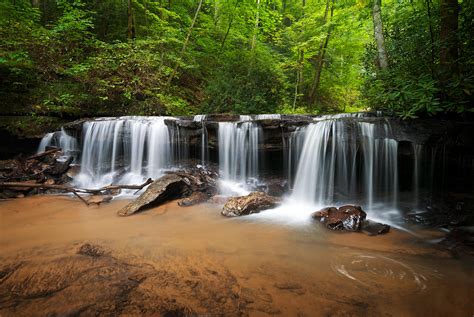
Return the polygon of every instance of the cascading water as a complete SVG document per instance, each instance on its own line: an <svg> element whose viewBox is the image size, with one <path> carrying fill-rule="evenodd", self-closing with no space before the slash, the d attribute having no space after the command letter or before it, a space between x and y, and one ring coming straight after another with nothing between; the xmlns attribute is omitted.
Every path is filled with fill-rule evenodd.
<svg viewBox="0 0 474 317"><path fill-rule="evenodd" d="M47 146L57 147L61 148L65 156L72 156L76 159L76 152L78 151L78 147L77 142L75 138L66 133L66 131L62 128L59 132L47 133L42 139L39 146L38 145L37 153L45 152Z"/></svg>
<svg viewBox="0 0 474 317"><path fill-rule="evenodd" d="M102 120L87 122L84 125L82 158L80 174L74 179L79 186L94 188L115 182L130 183L138 183L149 177L155 178L160 176L164 168L172 166L172 156L170 132L164 121L164 118L125 118L117 120Z"/></svg>
<svg viewBox="0 0 474 317"><path fill-rule="evenodd" d="M202 123L201 124L202 131L201 134L201 144L200 149L201 161L201 165L205 167L209 156L208 141L208 135L205 123L205 121L207 117L206 115L195 115L193 119L193 121Z"/></svg>
<svg viewBox="0 0 474 317"><path fill-rule="evenodd" d="M251 178L255 179L258 178L259 168L259 146L262 130L258 125L252 122L220 122L218 130L219 164L221 173L221 177L226 184L233 183L246 184Z"/></svg>
<svg viewBox="0 0 474 317"><path fill-rule="evenodd" d="M373 210L375 203L382 202L392 208L396 208L398 196L398 174L397 153L398 143L390 138L390 129L386 121L379 125L366 122L358 122L355 130L350 121L332 119L317 122L307 127L294 183L293 192L291 196L291 201L308 203L319 206L341 203L363 203L367 210Z"/></svg>
<svg viewBox="0 0 474 317"><path fill-rule="evenodd" d="M165 170L196 163L191 159L197 159L205 166L218 161L221 181L221 194L245 194L257 185L259 189L273 172L268 167L284 170L282 174L290 186L291 194L288 198L289 203L296 202L307 207L302 215L307 219L309 213L318 207L348 203L360 204L373 215L378 210L395 210L398 206L402 187L411 193L403 193L402 198L408 197L411 206L416 206L421 185L433 192L434 158L441 157L442 151L435 148L430 162L425 169L421 163L422 145L413 145L412 163L406 163L412 172L401 171L405 181L399 184L399 145L392 133L388 120L364 114L348 115L309 117L285 131L285 125L292 121L282 121L282 125L258 121L269 119L278 120L279 115L241 116L239 122L208 122L206 116L195 116L192 120L161 117L137 117L103 118L83 123L81 156L77 160L81 165L80 173L74 178L75 186L94 188L113 183L137 184L149 177L157 179ZM78 154L77 140L64 130L44 136L38 150L42 151L49 145L62 147L65 153ZM407 159L409 150L400 153ZM280 149L276 145L278 139L283 143ZM424 175L429 178L421 183L420 178ZM282 155L283 161L279 167L281 160L274 155ZM282 134L280 138L273 136L277 132ZM300 120L300 117L284 120ZM263 149L268 153L264 158ZM274 142L267 146L264 142Z"/></svg>

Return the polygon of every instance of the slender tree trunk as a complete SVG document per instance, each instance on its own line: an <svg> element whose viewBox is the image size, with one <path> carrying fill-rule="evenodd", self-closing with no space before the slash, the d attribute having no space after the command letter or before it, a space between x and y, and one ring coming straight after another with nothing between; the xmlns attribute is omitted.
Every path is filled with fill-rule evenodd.
<svg viewBox="0 0 474 317"><path fill-rule="evenodd" d="M194 27L196 21L202 5L203 1L204 0L199 0L198 6L195 13L194 17L190 26L181 51L180 56L180 57L176 63L174 68L168 80L167 85L169 87L172 81L179 66L179 61L182 57L185 52L188 43Z"/></svg>
<svg viewBox="0 0 474 317"><path fill-rule="evenodd" d="M326 36L324 42L321 43L319 53L316 60L315 70L315 74L313 78L312 84L310 88L309 97L308 101L310 105L314 105L316 101L318 88L319 88L321 75L324 64L324 59L332 31L332 27L330 25ZM331 5L329 22L331 21L334 13L334 0L332 0L332 5ZM325 15L325 22L326 24L328 10L329 0L327 3Z"/></svg>
<svg viewBox="0 0 474 317"><path fill-rule="evenodd" d="M440 0L440 58L441 78L445 85L453 75L458 73L459 69L457 64L458 56L458 41L457 37L458 25L458 0Z"/></svg>
<svg viewBox="0 0 474 317"><path fill-rule="evenodd" d="M41 7L40 6L40 0L33 0L31 1L32 7L37 8Z"/></svg>
<svg viewBox="0 0 474 317"><path fill-rule="evenodd" d="M299 90L300 86L303 81L303 72L304 54L304 50L300 48L299 52L297 68L296 73L296 80L294 92L293 105L293 110L295 110L298 99ZM302 9L303 11L301 19L304 21L305 15L305 10L306 0L302 0ZM302 22L301 34L303 34L304 30L304 23Z"/></svg>
<svg viewBox="0 0 474 317"><path fill-rule="evenodd" d="M135 37L135 27L134 23L133 14L132 0L127 0L128 5L127 8L128 25L127 26L127 38L130 39L134 39Z"/></svg>
<svg viewBox="0 0 474 317"><path fill-rule="evenodd" d="M260 0L257 0L257 7L255 23L254 32L252 39L251 46L251 51L253 52L255 48L256 43L256 39L258 31L259 20L260 8Z"/></svg>
<svg viewBox="0 0 474 317"><path fill-rule="evenodd" d="M427 7L428 23L430 35L430 39L431 57L430 70L432 78L433 80L434 78L434 69L435 57L434 40L434 36L432 23L431 4L431 0L425 0L426 6Z"/></svg>
<svg viewBox="0 0 474 317"><path fill-rule="evenodd" d="M372 12L374 28L374 36L376 41L378 54L378 64L379 68L383 70L388 67L388 61L387 54L385 48L383 29L382 17L381 8L381 0L373 0L373 5Z"/></svg>

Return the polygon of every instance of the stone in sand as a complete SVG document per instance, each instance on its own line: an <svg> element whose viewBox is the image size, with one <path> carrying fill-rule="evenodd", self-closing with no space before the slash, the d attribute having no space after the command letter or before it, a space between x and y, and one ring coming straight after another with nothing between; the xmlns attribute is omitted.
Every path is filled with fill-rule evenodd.
<svg viewBox="0 0 474 317"><path fill-rule="evenodd" d="M280 204L280 200L278 198L270 196L262 192L253 192L249 194L250 195L231 198L227 201L223 207L221 214L228 217L242 216L260 212L260 211L278 206Z"/></svg>

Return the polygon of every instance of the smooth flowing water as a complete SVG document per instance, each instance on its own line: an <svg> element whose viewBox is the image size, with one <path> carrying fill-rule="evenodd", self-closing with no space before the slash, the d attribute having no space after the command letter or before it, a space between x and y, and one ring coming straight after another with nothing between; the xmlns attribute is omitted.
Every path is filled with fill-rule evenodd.
<svg viewBox="0 0 474 317"><path fill-rule="evenodd" d="M80 173L74 179L76 186L92 188L112 183L141 183L144 179L160 177L164 171L182 166L192 159L197 159L203 167L215 161L218 165L221 181L221 192L228 195L245 194L265 182L265 177L272 176L273 171L268 171L266 164L272 161L277 152L272 152L265 157L268 135L261 122L267 120L283 120L281 115L265 115L241 115L238 121L209 123L207 115L195 115L188 124L184 119L165 117L136 117L104 118L84 123L82 137L78 140L64 131L46 135L39 146L39 152L49 145L64 147L66 153L77 151L78 144L83 145L77 160L81 165ZM322 206L347 203L359 203L370 212L388 215L397 215L401 191L399 181L399 144L394 138L388 120L367 120L367 114L344 114L316 117L308 124L282 135L282 170L291 190L287 192L287 202L292 204L308 218L310 211ZM421 186L431 186L428 181L421 182L420 177L423 173L420 166L422 146L413 143L413 175L411 181L412 205L417 205ZM191 123L200 125L200 129L190 133L186 126ZM191 140L198 133L197 142Z"/></svg>

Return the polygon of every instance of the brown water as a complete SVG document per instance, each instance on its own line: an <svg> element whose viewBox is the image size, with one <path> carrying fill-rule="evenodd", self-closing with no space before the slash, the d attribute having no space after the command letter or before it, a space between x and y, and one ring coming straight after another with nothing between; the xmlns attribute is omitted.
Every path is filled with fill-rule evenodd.
<svg viewBox="0 0 474 317"><path fill-rule="evenodd" d="M287 226L254 219L221 217L219 206L209 204L181 209L175 202L125 218L117 217L116 213L127 201L116 201L97 207L87 207L77 200L62 196L40 196L0 202L0 274L0 316L63 314L102 315L160 315L207 314L265 316L271 315L292 316L447 316L472 316L474 312L472 297L474 265L471 258L454 258L420 238L396 229L384 236L370 237L359 233L343 234L329 232L314 223L297 226ZM77 250L87 242L103 251L96 256L77 254ZM441 233L418 231L421 236L435 238Z"/></svg>

